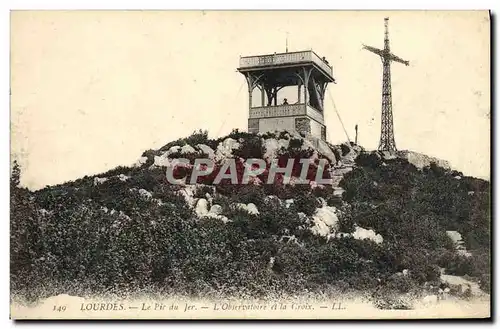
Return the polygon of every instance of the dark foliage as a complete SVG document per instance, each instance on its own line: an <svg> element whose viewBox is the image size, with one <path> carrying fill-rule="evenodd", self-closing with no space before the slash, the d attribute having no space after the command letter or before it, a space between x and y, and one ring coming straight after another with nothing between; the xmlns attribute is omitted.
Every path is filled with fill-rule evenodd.
<svg viewBox="0 0 500 329"><path fill-rule="evenodd" d="M350 147L348 145L342 144L340 145L341 149L341 153L342 151L341 155L343 156L347 155L350 151Z"/></svg>
<svg viewBox="0 0 500 329"><path fill-rule="evenodd" d="M340 184L345 190L344 198L350 205L345 219L349 222L355 222L366 228L372 228L385 237L385 244L392 254L398 270L411 269L415 280L420 283L434 280L439 277L439 266L446 268L449 273L482 277L485 286L489 285L485 274L489 273L488 253L490 241L489 182L469 177L455 178L459 173L446 170L434 164L421 171L403 159L386 160L386 164L382 166L381 158L376 154L362 154L355 161L360 167L345 175ZM462 232L466 247L477 256L468 258L456 255L453 244L446 234L446 230Z"/></svg>
<svg viewBox="0 0 500 329"><path fill-rule="evenodd" d="M169 150L172 146L183 146L188 144L189 145L194 146L198 144L207 144L209 141L208 135L208 131L204 131L200 129L199 131L194 131L190 136L173 141L165 145L158 150L161 151L165 151Z"/></svg>
<svg viewBox="0 0 500 329"><path fill-rule="evenodd" d="M426 283L439 280L439 267L444 267L449 274L468 275L477 279L484 290L490 290L489 257L490 229L489 198L490 183L431 165L422 172L403 159L382 160L376 153L362 153L356 160L357 168L345 175L340 185L345 191L343 197L334 196L330 186L312 188L307 184L288 185L277 180L274 184L252 185L211 184L211 176L204 179L194 192L195 198L205 198L208 192L230 220L227 224L216 218L199 218L179 193L180 187L167 184L164 171L150 166L155 156L175 145L205 144L214 149L224 139L210 140L206 132L198 131L192 135L143 154L148 158L146 165L138 168L119 167L99 176L108 180L97 183L90 177L32 192L19 187L20 167L14 166L11 182L11 277L12 291L32 300L60 293L79 295L153 290L157 292L209 296L263 297L312 291L325 291L329 286L341 289L372 290L385 296L380 308L406 308L407 304L388 297L387 291L409 293ZM312 234L312 217L321 203L320 198L339 209L339 231L352 234L356 225L379 232L385 239L382 244L347 237L328 240ZM235 130L228 136L238 140L242 146L233 153L240 158L261 158L264 152L261 137ZM457 230L463 234L466 246L474 257L457 256L445 230ZM303 140L291 137L289 148L279 151L283 159L309 157L313 151L301 149ZM255 203L260 214L251 214L235 206L236 203ZM267 138L289 138L287 133L267 133ZM409 276L394 275L405 269L411 271ZM295 200L288 208L285 204L286 198ZM37 290L41 286L47 287L43 293Z"/></svg>

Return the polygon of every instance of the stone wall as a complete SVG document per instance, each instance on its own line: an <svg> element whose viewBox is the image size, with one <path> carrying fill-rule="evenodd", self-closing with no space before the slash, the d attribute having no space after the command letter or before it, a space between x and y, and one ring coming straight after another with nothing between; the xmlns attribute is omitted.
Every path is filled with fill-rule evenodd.
<svg viewBox="0 0 500 329"><path fill-rule="evenodd" d="M300 133L310 134L311 132L311 120L307 118L295 118L295 130Z"/></svg>

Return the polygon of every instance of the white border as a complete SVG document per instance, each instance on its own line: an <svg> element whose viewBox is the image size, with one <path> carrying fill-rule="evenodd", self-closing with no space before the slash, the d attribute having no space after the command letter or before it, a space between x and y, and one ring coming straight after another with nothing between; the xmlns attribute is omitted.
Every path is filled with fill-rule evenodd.
<svg viewBox="0 0 500 329"><path fill-rule="evenodd" d="M461 1L453 1L453 2L429 0L391 1L380 1L354 0L339 2L315 0L310 0L306 1L300 0L249 1L243 2L214 0L210 1L194 0L184 0L179 2L169 1L147 0L137 1L131 0L111 1L107 0L97 1L92 0L84 1L45 1L41 4L40 1L19 0L17 1L5 1L6 4L12 4L6 8L13 9L123 9L153 9L193 9L197 10L202 9L210 10L219 9L228 10L233 9L246 10L250 9L259 10L273 10L294 9L313 10L326 9L349 10L413 10L417 9L428 10L433 10L444 9L448 10L481 9L490 9L496 3L491 0Z"/></svg>

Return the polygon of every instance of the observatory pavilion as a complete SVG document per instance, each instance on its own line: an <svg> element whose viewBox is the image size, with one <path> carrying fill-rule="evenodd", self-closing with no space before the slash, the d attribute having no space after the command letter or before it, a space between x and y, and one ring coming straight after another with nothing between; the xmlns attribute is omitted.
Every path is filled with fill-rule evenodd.
<svg viewBox="0 0 500 329"><path fill-rule="evenodd" d="M238 71L244 75L248 84L249 107L248 131L253 133L279 130L296 131L304 135L309 135L326 141L326 127L324 121L324 100L327 84L335 81L332 68L324 57L320 57L313 50L293 52L279 53L267 55L250 56L240 57L240 61ZM296 91L293 96L285 98L280 93L287 87L293 87ZM255 89L261 92L257 100L253 99ZM294 102L287 100L293 98Z"/></svg>

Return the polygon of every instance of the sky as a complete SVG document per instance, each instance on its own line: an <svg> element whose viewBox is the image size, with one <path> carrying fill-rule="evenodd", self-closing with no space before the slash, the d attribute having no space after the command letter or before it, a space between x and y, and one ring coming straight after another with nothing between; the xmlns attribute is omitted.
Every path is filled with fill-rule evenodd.
<svg viewBox="0 0 500 329"><path fill-rule="evenodd" d="M486 11L295 11L291 12L269 11L59 11L12 11L11 17L11 158L21 165L21 185L35 189L106 171L120 165L132 165L146 149L156 149L171 141L200 129L207 129L211 137L223 136L235 128L246 131L248 114L248 93L244 77L236 71L241 56L284 52L287 38L289 51L313 50L321 56L325 56L333 67L337 83L328 85L328 90L352 141L355 135L354 126L359 125L358 143L369 150L377 148L380 136L382 66L379 57L361 48L363 44L383 48L384 17L388 17L392 53L411 62L409 67L396 63L392 65L393 114L396 145L399 150L412 150L449 161L452 167L469 175L489 179L490 173L490 20ZM330 143L342 143L347 139L329 96L325 100L325 121Z"/></svg>

